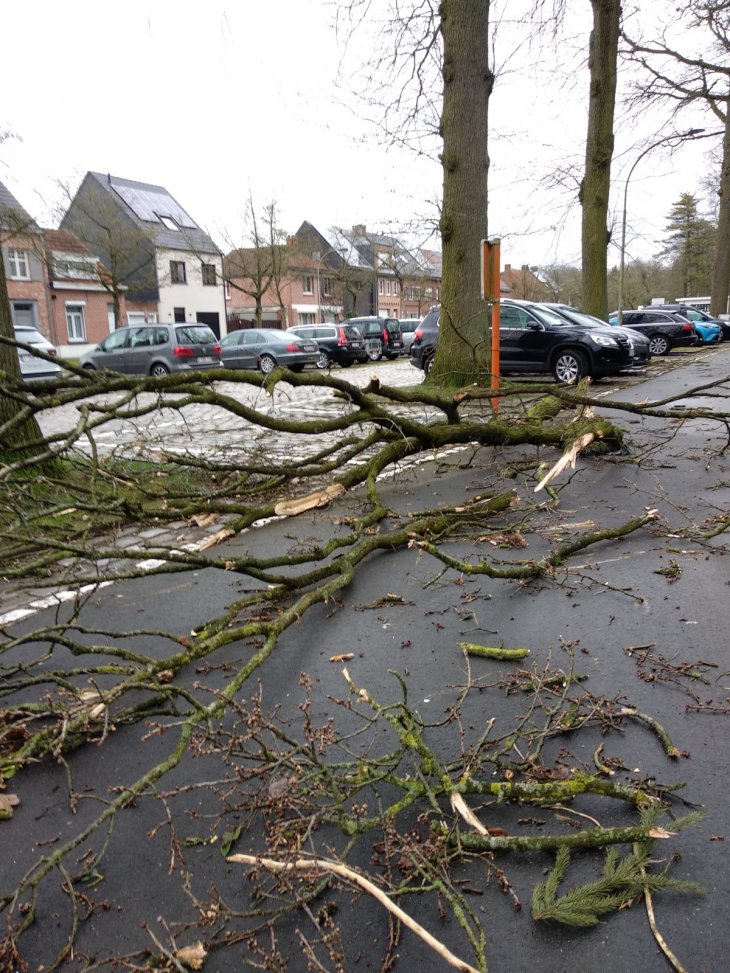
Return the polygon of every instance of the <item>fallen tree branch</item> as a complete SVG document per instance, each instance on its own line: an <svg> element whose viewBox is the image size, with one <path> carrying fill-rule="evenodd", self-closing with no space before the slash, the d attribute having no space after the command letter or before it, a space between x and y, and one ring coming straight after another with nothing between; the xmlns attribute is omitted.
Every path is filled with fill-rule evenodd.
<svg viewBox="0 0 730 973"><path fill-rule="evenodd" d="M361 888L376 899L380 904L433 949L436 954L461 973L480 973L477 969L454 955L451 951L391 900L379 887L352 869L339 863L325 859L299 859L289 862L283 862L273 859L244 854L235 854L227 857L226 861L255 866L262 866L273 872L300 872L323 871L332 873Z"/></svg>

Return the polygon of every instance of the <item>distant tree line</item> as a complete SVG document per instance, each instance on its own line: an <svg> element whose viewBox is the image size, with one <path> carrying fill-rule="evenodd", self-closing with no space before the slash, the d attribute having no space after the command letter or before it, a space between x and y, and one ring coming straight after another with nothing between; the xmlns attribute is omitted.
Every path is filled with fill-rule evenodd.
<svg viewBox="0 0 730 973"><path fill-rule="evenodd" d="M681 194L667 215L666 234L658 251L653 257L633 259L627 254L624 276L624 307L631 308L650 303L653 298L663 298L669 302L683 297L710 296L711 292L717 240L717 222L712 215L703 214L700 201L696 195L686 192ZM583 276L579 267L558 263L540 268L540 277L550 289L554 300L584 307ZM619 269L618 265L609 267L607 277L608 304L610 309L617 309Z"/></svg>

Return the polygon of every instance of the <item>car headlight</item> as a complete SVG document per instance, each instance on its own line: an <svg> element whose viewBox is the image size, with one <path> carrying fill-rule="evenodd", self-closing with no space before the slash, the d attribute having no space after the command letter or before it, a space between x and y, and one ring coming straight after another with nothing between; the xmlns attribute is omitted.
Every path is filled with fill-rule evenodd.
<svg viewBox="0 0 730 973"><path fill-rule="evenodd" d="M615 348L618 347L616 340L612 337L607 335L590 333L589 337L595 344L606 347L611 347Z"/></svg>

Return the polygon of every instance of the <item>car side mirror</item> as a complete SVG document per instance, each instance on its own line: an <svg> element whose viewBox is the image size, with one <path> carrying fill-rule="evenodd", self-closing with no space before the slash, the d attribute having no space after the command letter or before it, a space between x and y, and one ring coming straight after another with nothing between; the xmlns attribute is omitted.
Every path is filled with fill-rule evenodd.
<svg viewBox="0 0 730 973"><path fill-rule="evenodd" d="M527 329L533 331L539 331L543 329L539 322L533 321L529 321L527 324Z"/></svg>

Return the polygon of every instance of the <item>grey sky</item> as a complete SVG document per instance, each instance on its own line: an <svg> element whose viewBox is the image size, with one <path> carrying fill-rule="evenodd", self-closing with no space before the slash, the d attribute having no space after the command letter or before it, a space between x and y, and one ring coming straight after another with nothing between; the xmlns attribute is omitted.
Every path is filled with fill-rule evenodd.
<svg viewBox="0 0 730 973"><path fill-rule="evenodd" d="M305 218L324 231L330 226L365 223L374 229L395 229L416 219L421 225L436 222L441 173L433 154L421 156L383 144L353 90L364 90L362 63L372 51L373 39L365 29L348 42L332 28L337 4L319 0L206 0L129 0L115 7L92 0L24 0L3 12L3 66L6 85L0 127L13 135L0 146L0 177L28 210L46 225L54 225L54 212L63 201L58 180L74 189L88 169L165 185L224 248L244 242L242 215L249 190L259 205L276 199L284 228L293 232ZM537 264L579 260L579 213L574 176L558 189L548 174L557 166L581 163L585 130L587 3L578 1L569 36L553 56L526 42L532 24L504 24L497 56L505 63L491 103L490 233L502 235L504 262ZM669 208L681 191L698 192L706 145L685 148L672 162L653 154L631 179L629 239L637 251L651 251L663 232ZM636 128L622 124L618 139L616 208L619 203L620 175L657 129L647 122ZM505 6L510 13L528 4L512 0ZM378 13L384 2L374 0L371 9Z"/></svg>

